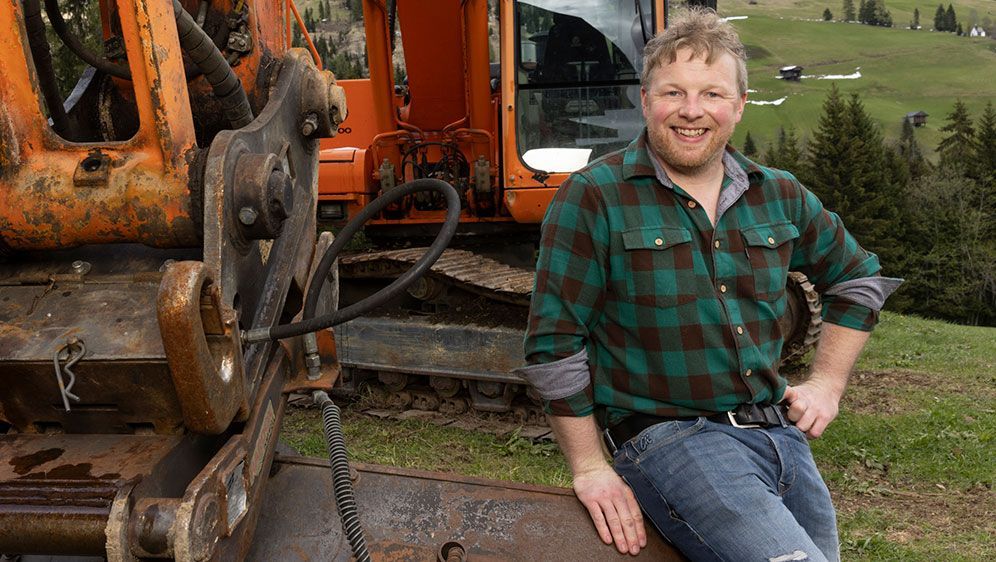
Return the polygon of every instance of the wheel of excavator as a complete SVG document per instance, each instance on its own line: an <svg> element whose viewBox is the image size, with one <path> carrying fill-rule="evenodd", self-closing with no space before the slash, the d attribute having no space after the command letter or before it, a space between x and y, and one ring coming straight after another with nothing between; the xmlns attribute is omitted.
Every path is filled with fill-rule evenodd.
<svg viewBox="0 0 996 562"><path fill-rule="evenodd" d="M383 384L386 389L392 392L398 392L405 389L409 382L409 377L407 374L394 372L380 372L378 375L378 380Z"/></svg>
<svg viewBox="0 0 996 562"><path fill-rule="evenodd" d="M790 272L786 288L789 295L786 313L779 322L784 340L780 366L784 371L798 366L804 355L816 345L820 335L822 322L821 315L822 307L819 295L812 284L805 275L799 272Z"/></svg>
<svg viewBox="0 0 996 562"><path fill-rule="evenodd" d="M463 385L459 379L448 377L434 376L430 378L430 386L443 398L453 398L459 393Z"/></svg>

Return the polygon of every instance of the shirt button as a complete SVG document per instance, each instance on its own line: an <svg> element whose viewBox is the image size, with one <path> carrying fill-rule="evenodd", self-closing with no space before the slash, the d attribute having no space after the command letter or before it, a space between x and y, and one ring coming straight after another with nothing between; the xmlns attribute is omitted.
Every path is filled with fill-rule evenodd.
<svg viewBox="0 0 996 562"><path fill-rule="evenodd" d="M725 284L721 284L719 288L722 293L726 293L727 291L727 287Z"/></svg>
<svg viewBox="0 0 996 562"><path fill-rule="evenodd" d="M656 238L654 242L656 246L662 246L664 242L663 239L659 238Z"/></svg>
<svg viewBox="0 0 996 562"><path fill-rule="evenodd" d="M744 374L745 374L746 377L750 377L752 375L752 371L751 369L747 369Z"/></svg>
<svg viewBox="0 0 996 562"><path fill-rule="evenodd" d="M744 329L740 326L736 326L736 331L738 335L742 335L744 333Z"/></svg>
<svg viewBox="0 0 996 562"><path fill-rule="evenodd" d="M714 243L715 248L720 248L721 244L722 243L718 240L717 239Z"/></svg>
<svg viewBox="0 0 996 562"><path fill-rule="evenodd" d="M768 237L767 240L770 245L774 245L775 241L776 240L772 237Z"/></svg>
<svg viewBox="0 0 996 562"><path fill-rule="evenodd" d="M695 201L689 200L687 204L689 208L695 208L697 205Z"/></svg>

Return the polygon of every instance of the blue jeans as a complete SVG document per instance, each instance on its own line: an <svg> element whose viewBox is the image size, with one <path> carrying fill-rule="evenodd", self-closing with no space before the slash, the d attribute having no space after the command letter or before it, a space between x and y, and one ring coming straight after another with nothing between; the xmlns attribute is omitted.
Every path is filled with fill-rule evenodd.
<svg viewBox="0 0 996 562"><path fill-rule="evenodd" d="M796 427L759 429L738 428L700 418L694 420L665 422L648 428L622 446L614 455L614 468L632 488L644 512L662 534L691 560L742 562L839 561L839 547L835 514L828 490L816 467L805 435Z"/></svg>

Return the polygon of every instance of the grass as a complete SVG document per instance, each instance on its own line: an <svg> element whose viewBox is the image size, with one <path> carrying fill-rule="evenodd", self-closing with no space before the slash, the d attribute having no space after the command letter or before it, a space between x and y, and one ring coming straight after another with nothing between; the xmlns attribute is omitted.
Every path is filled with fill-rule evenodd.
<svg viewBox="0 0 996 562"><path fill-rule="evenodd" d="M929 562L991 559L996 555L996 437L996 329L960 326L883 312L881 324L874 333L854 375L839 416L824 437L812 443L814 454L834 497L838 510L844 559L863 561L896 560ZM500 436L434 425L424 420L389 421L372 418L348 408L343 412L346 438L352 460L499 479L567 487L571 478L564 459L552 444L534 443L513 431ZM325 456L317 411L292 409L285 422L282 438L307 455Z"/></svg>
<svg viewBox="0 0 996 562"><path fill-rule="evenodd" d="M990 0L936 0L885 0L886 8L891 12L895 27L906 28L912 20L914 8L920 9L920 24L925 32L933 27L933 20L938 4L943 4L945 10L949 3L953 5L957 18L967 33L973 24L982 23L987 16L991 21L996 21L996 5ZM757 4L751 6L747 0L721 0L718 6L722 16L749 15L764 15L800 19L822 19L823 10L828 7L836 18L843 17L843 0L757 0ZM855 11L860 7L860 1L854 1Z"/></svg>
<svg viewBox="0 0 996 562"><path fill-rule="evenodd" d="M762 14L733 21L750 52L749 69L751 93L748 99L768 101L788 97L781 105L748 105L733 141L741 145L748 130L760 147L775 140L779 127L794 127L800 137L808 137L816 127L823 103L834 82L846 97L855 92L860 96L869 115L876 120L887 138L898 138L904 116L910 111L925 110L929 115L927 126L916 129L917 139L929 158L944 134L940 130L956 99L962 99L975 121L988 101L996 101L996 42L989 39L971 39L950 34L832 22L790 20ZM806 76L853 74L860 66L861 78L850 80L803 79L800 83L777 80L778 68L787 65L802 65Z"/></svg>

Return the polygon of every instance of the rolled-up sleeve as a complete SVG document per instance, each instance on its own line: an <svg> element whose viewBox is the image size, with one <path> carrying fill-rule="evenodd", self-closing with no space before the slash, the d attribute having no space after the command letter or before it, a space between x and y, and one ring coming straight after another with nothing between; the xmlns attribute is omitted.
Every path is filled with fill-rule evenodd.
<svg viewBox="0 0 996 562"><path fill-rule="evenodd" d="M604 303L607 275L608 228L602 199L597 188L583 176L574 174L560 187L549 207L543 222L535 284L530 307L529 320L524 342L524 352L528 366L518 371L540 393L546 412L558 415L583 416L591 414L593 409L593 391L587 353L589 329L598 319Z"/></svg>
<svg viewBox="0 0 996 562"><path fill-rule="evenodd" d="M902 279L880 277L881 267L877 256L863 249L845 227L838 215L825 209L817 197L802 187L802 204L799 214L800 240L793 253L791 268L803 272L813 284L822 297L822 317L825 322L863 331L871 331L877 323L879 312L888 296L902 283Z"/></svg>

